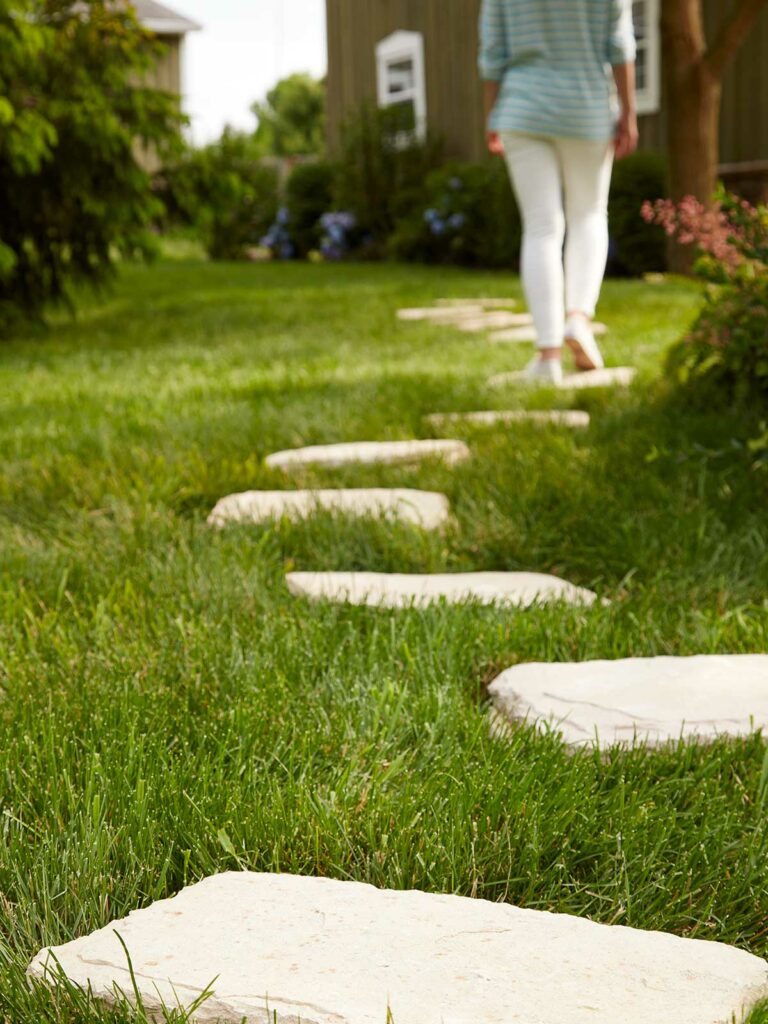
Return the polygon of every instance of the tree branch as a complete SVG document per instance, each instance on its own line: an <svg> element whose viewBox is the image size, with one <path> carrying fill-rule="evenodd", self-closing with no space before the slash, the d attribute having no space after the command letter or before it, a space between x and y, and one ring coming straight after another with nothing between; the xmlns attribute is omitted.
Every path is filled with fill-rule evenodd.
<svg viewBox="0 0 768 1024"><path fill-rule="evenodd" d="M708 49L705 61L711 73L721 79L728 64L743 43L761 11L768 5L768 0L738 0L737 5L722 25L716 38Z"/></svg>

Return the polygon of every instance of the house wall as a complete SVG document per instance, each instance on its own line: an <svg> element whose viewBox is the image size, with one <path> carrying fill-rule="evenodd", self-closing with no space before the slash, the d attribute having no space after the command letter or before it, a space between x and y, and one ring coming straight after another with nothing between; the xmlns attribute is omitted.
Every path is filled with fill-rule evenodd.
<svg viewBox="0 0 768 1024"><path fill-rule="evenodd" d="M476 72L478 39L477 25L480 0L327 0L329 70L327 79L329 144L332 150L337 146L341 123L365 99L376 100L376 72L375 49L376 43L396 30L420 31L424 34L428 116L430 125L445 137L448 155L477 159L483 155L483 125L481 85Z"/></svg>
<svg viewBox="0 0 768 1024"><path fill-rule="evenodd" d="M165 51L147 77L148 85L173 94L180 94L182 86L181 77L181 53L183 40L181 36L164 36L159 39Z"/></svg>
<svg viewBox="0 0 768 1024"><path fill-rule="evenodd" d="M328 130L331 150L338 144L340 123L366 98L376 100L375 43L398 29L421 31L425 36L428 113L430 124L445 137L449 154L467 159L480 159L484 153L481 86L476 71L478 39L477 26L481 0L327 0L329 68L328 77ZM725 165L768 162L768 12L766 8L728 72L723 97L721 160ZM641 138L644 148L663 150L666 128L663 114L641 118ZM705 0L705 15L710 38L723 14L723 0Z"/></svg>

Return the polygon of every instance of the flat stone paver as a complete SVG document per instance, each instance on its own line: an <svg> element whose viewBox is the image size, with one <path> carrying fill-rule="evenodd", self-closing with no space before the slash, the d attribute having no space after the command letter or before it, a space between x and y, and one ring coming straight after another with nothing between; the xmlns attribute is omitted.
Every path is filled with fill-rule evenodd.
<svg viewBox="0 0 768 1024"><path fill-rule="evenodd" d="M442 298L437 300L437 306L461 306L470 303L475 303L485 309L499 309L506 308L510 309L517 308L519 303L516 299L508 297L502 298L483 297L474 299L462 299Z"/></svg>
<svg viewBox="0 0 768 1024"><path fill-rule="evenodd" d="M356 489L330 489L287 491L251 491L229 495L218 502L208 518L208 524L219 527L232 523L258 523L284 517L294 520L304 519L318 512L328 511L345 515L368 516L390 516L425 529L438 529L450 519L450 506L446 496L438 493L407 489Z"/></svg>
<svg viewBox="0 0 768 1024"><path fill-rule="evenodd" d="M489 310L478 316L466 317L457 321L456 325L460 330L468 332L480 332L498 329L529 328L532 323L532 319L529 314L519 314L504 310Z"/></svg>
<svg viewBox="0 0 768 1024"><path fill-rule="evenodd" d="M424 418L431 426L440 427L447 424L464 423L482 426L491 426L499 424L527 423L548 424L573 428L587 428L590 423L589 413L579 410L486 410L482 411L431 414Z"/></svg>
<svg viewBox="0 0 768 1024"><path fill-rule="evenodd" d="M490 340L497 343L517 343L530 342L534 343L539 339L533 324L532 316L528 318L525 322L521 321L519 326L511 326L507 329L494 331L490 335ZM606 335L608 331L607 324L596 322L592 326L595 337Z"/></svg>
<svg viewBox="0 0 768 1024"><path fill-rule="evenodd" d="M597 742L601 746L638 741L656 745L690 738L712 739L718 735L743 736L758 730L768 731L768 655L721 655L685 657L664 657L576 663L523 663L507 670L492 683L489 691L497 711L508 721L523 719L547 725L561 733L568 745L583 746Z"/></svg>
<svg viewBox="0 0 768 1024"><path fill-rule="evenodd" d="M295 572L287 574L286 581L292 594L314 600L389 608L422 607L443 600L455 604L475 601L484 604L504 604L522 607L559 601L580 605L591 605L597 597L592 591L578 587L557 577L538 573L521 573L493 572L433 574L391 574L367 572Z"/></svg>
<svg viewBox="0 0 768 1024"><path fill-rule="evenodd" d="M139 993L148 1015L160 1017L163 1006L187 1008L209 987L213 995L192 1014L192 1021L267 1024L367 1024L514 1024L723 1024L742 1017L768 990L768 963L731 945L590 922L586 919L458 896L384 890L356 882L286 875L233 872L210 877L90 935L52 949L70 983L92 990L96 998L113 1004L116 987L136 1002L122 939L130 956ZM56 984L45 968L49 952L43 949L30 966L30 975Z"/></svg>
<svg viewBox="0 0 768 1024"><path fill-rule="evenodd" d="M397 310L397 318L403 321L426 321L450 322L468 317L478 317L484 315L484 307L480 304L456 304L447 306L416 308L405 308Z"/></svg>
<svg viewBox="0 0 768 1024"><path fill-rule="evenodd" d="M625 387L630 385L636 375L636 369L631 367L611 367L597 370L572 373L564 376L558 390L577 390L601 387ZM521 371L493 375L486 384L492 388L497 388L524 383ZM541 383L542 388L548 385Z"/></svg>
<svg viewBox="0 0 768 1024"><path fill-rule="evenodd" d="M356 464L405 464L428 459L438 459L452 466L469 458L470 452L465 443L457 440L442 439L432 440L419 440L368 442L354 442L307 447L282 451L267 456L266 464L269 468L286 470L297 467L314 466L332 468Z"/></svg>

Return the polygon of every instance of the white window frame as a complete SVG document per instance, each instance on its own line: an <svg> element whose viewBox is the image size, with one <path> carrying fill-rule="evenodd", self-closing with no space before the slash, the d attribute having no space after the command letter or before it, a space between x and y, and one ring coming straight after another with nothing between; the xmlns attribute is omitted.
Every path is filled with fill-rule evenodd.
<svg viewBox="0 0 768 1024"><path fill-rule="evenodd" d="M639 115L649 115L658 113L661 105L661 43L660 20L660 0L634 0L645 5L645 15L646 35L643 41L638 40L638 50L643 49L645 56L646 82L644 88L637 89L637 107Z"/></svg>
<svg viewBox="0 0 768 1024"><path fill-rule="evenodd" d="M397 31L379 42L376 47L378 103L380 107L387 107L407 101L413 102L415 118L415 136L421 139L425 137L427 129L427 106L424 38L422 33L410 31ZM411 60L413 68L413 87L395 94L391 92L392 79L391 66L405 60ZM403 131L403 143L407 142L413 133Z"/></svg>

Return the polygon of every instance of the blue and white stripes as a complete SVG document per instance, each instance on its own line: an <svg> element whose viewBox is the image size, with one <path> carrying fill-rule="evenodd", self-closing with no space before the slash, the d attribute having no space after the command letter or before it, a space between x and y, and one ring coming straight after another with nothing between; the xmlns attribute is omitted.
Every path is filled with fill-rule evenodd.
<svg viewBox="0 0 768 1024"><path fill-rule="evenodd" d="M483 0L480 21L480 73L484 80L498 81L502 87L489 123L490 130L523 132L544 135L596 140L609 139L615 130L616 106L609 66L632 62L636 53L631 0Z"/></svg>

